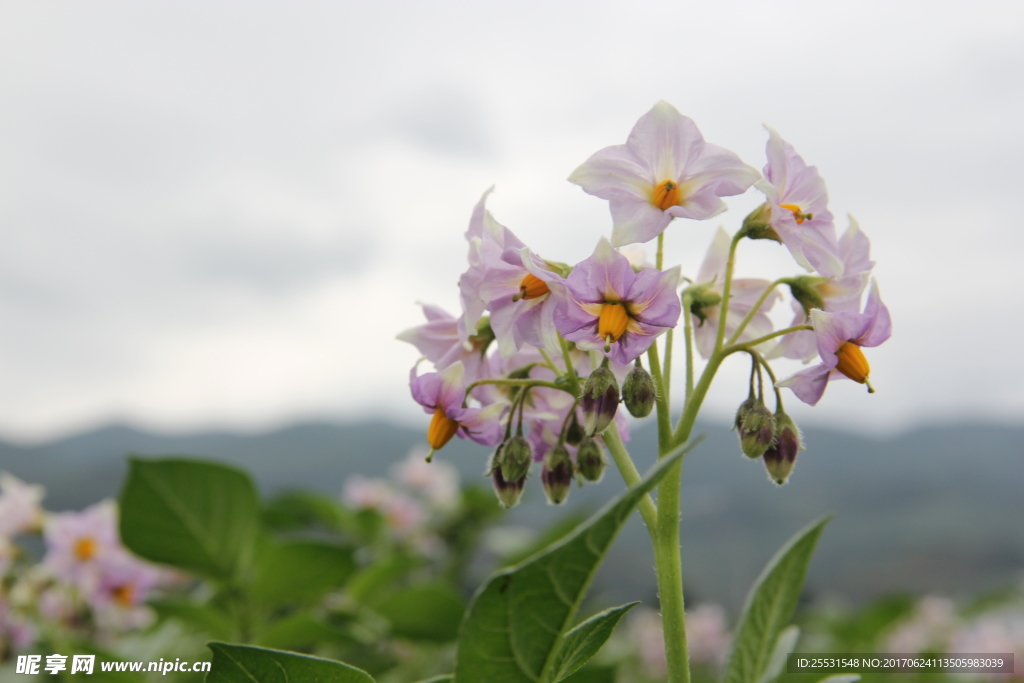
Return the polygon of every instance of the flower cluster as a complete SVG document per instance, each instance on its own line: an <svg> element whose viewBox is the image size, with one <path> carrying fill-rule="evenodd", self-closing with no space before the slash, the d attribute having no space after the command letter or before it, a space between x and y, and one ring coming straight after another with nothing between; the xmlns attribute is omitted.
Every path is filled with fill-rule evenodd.
<svg viewBox="0 0 1024 683"><path fill-rule="evenodd" d="M468 267L459 280L461 315L455 316L433 305L423 305L426 322L398 335L416 347L434 371L411 370L411 396L432 416L426 438L432 450L441 449L454 435L496 448L489 467L498 495L506 505L516 504L532 461L543 462L541 479L550 502L563 501L574 476L580 480L600 478L604 449L627 439L620 401L634 417L645 417L660 399L659 412L668 417L667 387L671 340L665 344L666 374L660 373L656 340L684 319L687 347L707 358L711 374L725 356L742 350L752 357L751 390L736 422L747 456L764 459L771 479L784 483L802 446L798 429L782 408L779 387L786 387L807 404L818 403L829 380L847 377L872 389L869 364L862 349L879 345L890 336L890 317L870 276L869 242L853 219L842 238L837 238L824 180L770 127L763 175L732 152L704 140L695 123L664 101L638 120L625 143L597 151L568 177L586 192L608 201L612 219L610 239L600 237L590 258L572 266L540 256L486 210L487 190L473 211L467 233ZM719 227L697 276L684 279L680 267L662 268L663 233L675 218L704 221L727 209L722 198L741 194L754 187L765 195L765 202L747 217L733 238ZM741 239L773 240L785 246L804 272L770 281L733 277L736 249ZM617 248L658 239L657 266L635 267ZM768 363L778 357L810 362L817 355L819 363L777 383ZM769 312L781 299L780 288L788 288L795 317L788 328L776 330ZM770 374L778 401L774 414L763 407L763 372ZM694 393L688 377L687 402ZM650 373L641 364L648 353Z"/></svg>
<svg viewBox="0 0 1024 683"><path fill-rule="evenodd" d="M154 616L145 603L155 589L167 585L175 579L171 574L131 555L121 544L118 532L117 509L113 501L105 501L78 512L48 513L40 505L45 492L40 486L26 484L5 472L0 477L0 660L31 645L38 637L41 624L70 631L86 631L99 640L146 626ZM20 537L41 532L46 551L40 562L34 562L16 541ZM2 643L8 643L10 651L4 649Z"/></svg>

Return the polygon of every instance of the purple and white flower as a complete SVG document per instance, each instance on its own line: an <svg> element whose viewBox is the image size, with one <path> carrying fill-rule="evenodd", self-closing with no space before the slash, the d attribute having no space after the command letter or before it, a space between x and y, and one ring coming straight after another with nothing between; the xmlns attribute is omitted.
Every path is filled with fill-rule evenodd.
<svg viewBox="0 0 1024 683"><path fill-rule="evenodd" d="M494 446L501 440L502 433L499 417L505 406L499 402L482 409L463 407L465 397L464 368L461 362L457 362L439 373L428 373L417 376L416 366L410 371L410 388L414 399L424 408L425 412L434 414L426 436L431 448L440 449L454 436L471 439L483 445Z"/></svg>
<svg viewBox="0 0 1024 683"><path fill-rule="evenodd" d="M767 197L768 222L799 264L808 270L813 270L827 277L842 276L842 263L838 255L833 217L827 208L828 196L824 181L814 166L808 166L801 156L772 128L765 126L769 133L769 139L766 147L767 163L764 168L764 177L755 184Z"/></svg>
<svg viewBox="0 0 1024 683"><path fill-rule="evenodd" d="M556 310L555 323L559 332L583 350L600 349L613 361L622 365L632 362L649 348L659 334L675 326L680 315L681 305L677 290L680 278L680 266L664 271L649 269L636 274L626 258L614 250L607 239L601 238L592 256L575 266L565 283L568 296Z"/></svg>
<svg viewBox="0 0 1024 683"><path fill-rule="evenodd" d="M877 283L873 283L868 295L864 312L846 311L830 313L817 309L813 310L811 316L821 363L801 371L779 382L777 386L790 388L803 401L814 406L821 398L829 381L845 377L867 385L870 391L874 391L868 381L870 367L860 348L878 346L891 336L891 318L888 310L881 300L878 292Z"/></svg>
<svg viewBox="0 0 1024 683"><path fill-rule="evenodd" d="M397 335L397 339L413 344L426 359L433 363L436 369L443 370L457 362L461 362L464 366L466 381L472 382L485 376L487 371L486 347L487 340L474 335L465 340L461 338L458 319L438 306L423 304L422 309L427 321L421 325L407 329Z"/></svg>
<svg viewBox="0 0 1024 683"><path fill-rule="evenodd" d="M859 310L861 297L869 281L874 262L870 260L870 242L853 216L849 216L849 226L838 243L838 255L843 265L841 277L824 278L812 285L826 312L855 311ZM816 354L816 343L814 331L801 330L785 335L768 357L784 357L806 361L811 360ZM794 315L791 325L810 324L810 317L801 302L792 300Z"/></svg>
<svg viewBox="0 0 1024 683"><path fill-rule="evenodd" d="M721 197L742 194L759 178L758 172L746 164L733 152L706 142L694 122L665 101L660 101L636 123L625 144L606 147L593 155L569 176L569 181L581 186L584 191L609 201L613 221L612 244L618 246L651 240L664 231L674 217L702 220L715 216L727 208Z"/></svg>
<svg viewBox="0 0 1024 683"><path fill-rule="evenodd" d="M0 538L9 538L17 534L37 529L42 525L43 513L40 503L45 494L45 490L42 486L27 484L7 472L1 472L0 477Z"/></svg>

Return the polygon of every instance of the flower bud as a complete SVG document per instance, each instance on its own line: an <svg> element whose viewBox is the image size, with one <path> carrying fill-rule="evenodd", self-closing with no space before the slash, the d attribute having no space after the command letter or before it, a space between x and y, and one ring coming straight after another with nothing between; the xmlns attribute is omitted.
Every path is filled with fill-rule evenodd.
<svg viewBox="0 0 1024 683"><path fill-rule="evenodd" d="M825 303L818 286L828 282L828 278L819 276L805 275L786 279L784 283L789 286L791 294L803 307L805 314L809 316L812 309L824 309Z"/></svg>
<svg viewBox="0 0 1024 683"><path fill-rule="evenodd" d="M573 465L568 450L562 445L558 445L550 450L545 457L541 475L541 480L545 494L550 503L557 505L562 503L567 497L571 489L573 478Z"/></svg>
<svg viewBox="0 0 1024 683"><path fill-rule="evenodd" d="M735 428L738 432L742 450L747 457L754 459L760 458L773 443L775 434L775 418L762 402L752 396L741 405L736 415Z"/></svg>
<svg viewBox="0 0 1024 683"><path fill-rule="evenodd" d="M654 407L656 396L655 385L651 374L637 363L628 374L623 383L622 392L623 401L628 411L633 417L640 418L648 416Z"/></svg>
<svg viewBox="0 0 1024 683"><path fill-rule="evenodd" d="M511 508L518 504L520 498L525 484L525 476L518 480L514 481L509 481L504 478L500 466L494 466L491 471L492 482L498 499L501 505L506 508Z"/></svg>
<svg viewBox="0 0 1024 683"><path fill-rule="evenodd" d="M619 389L618 384L612 372L606 365L602 365L591 373L586 382L581 399L581 405L584 416L584 431L590 436L599 433L608 427L615 415L619 399Z"/></svg>
<svg viewBox="0 0 1024 683"><path fill-rule="evenodd" d="M577 445L584 439L586 435L577 418L575 407L570 417L570 421L566 431L565 441L571 445Z"/></svg>
<svg viewBox="0 0 1024 683"><path fill-rule="evenodd" d="M770 479L778 485L785 484L795 465L795 461L798 451L804 449L799 429L793 420L786 413L776 413L776 443L765 451L763 458Z"/></svg>
<svg viewBox="0 0 1024 683"><path fill-rule="evenodd" d="M525 478L533 461L532 448L527 440L520 433L505 442L496 454L498 466L504 479L509 482L518 481Z"/></svg>
<svg viewBox="0 0 1024 683"><path fill-rule="evenodd" d="M690 303L689 309L691 314L695 316L699 321L698 327L704 324L707 318L704 309L718 306L721 302L721 295L712 289L713 282L688 287L683 293L683 297L689 299Z"/></svg>
<svg viewBox="0 0 1024 683"><path fill-rule="evenodd" d="M772 208L768 203L763 203L746 216L741 227L745 236L751 239L770 239L781 243L781 239L777 232L771 226L771 220Z"/></svg>
<svg viewBox="0 0 1024 683"><path fill-rule="evenodd" d="M581 476L588 481L598 483L602 478L606 465L600 444L596 440L589 438L585 438L580 444L577 453L577 467Z"/></svg>

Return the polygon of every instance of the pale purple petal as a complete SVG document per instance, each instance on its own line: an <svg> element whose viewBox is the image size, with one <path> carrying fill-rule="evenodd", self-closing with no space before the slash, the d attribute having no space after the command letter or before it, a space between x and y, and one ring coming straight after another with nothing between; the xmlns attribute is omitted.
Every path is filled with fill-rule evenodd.
<svg viewBox="0 0 1024 683"><path fill-rule="evenodd" d="M866 329L856 340L859 345L867 347L875 347L886 341L891 335L891 318L887 308L880 298L876 281L872 281L866 303L864 315L868 321Z"/></svg>
<svg viewBox="0 0 1024 683"><path fill-rule="evenodd" d="M640 322L661 327L674 327L678 321L682 303L676 292L681 276L681 267L677 266L667 271L659 271L655 269L644 270L637 274L625 299L629 302L627 308L633 318Z"/></svg>
<svg viewBox="0 0 1024 683"><path fill-rule="evenodd" d="M580 186L587 193L605 199L620 195L638 198L650 204L655 183L642 163L627 145L617 145L604 148L597 152L570 174L569 181Z"/></svg>
<svg viewBox="0 0 1024 683"><path fill-rule="evenodd" d="M441 392L442 380L439 373L426 373L422 375L417 375L417 369L415 365L410 372L410 388L412 396L417 403L424 407L424 412L431 413L435 411L439 405L439 399Z"/></svg>
<svg viewBox="0 0 1024 683"><path fill-rule="evenodd" d="M576 300L589 303L609 301L620 301L628 292L635 275L627 259L616 251L606 238L601 237L592 256L577 265L566 280L566 285L572 295Z"/></svg>
<svg viewBox="0 0 1024 683"><path fill-rule="evenodd" d="M652 186L669 179L676 181L684 175L689 165L700 158L705 144L702 135L693 120L684 116L670 104L662 100L638 120L628 137L627 145L641 162Z"/></svg>
<svg viewBox="0 0 1024 683"><path fill-rule="evenodd" d="M457 319L439 307L430 305L423 305L423 312L428 322L424 324L405 330L397 335L397 339L413 344L423 356L434 363L449 353L453 345L460 346L457 323Z"/></svg>
<svg viewBox="0 0 1024 683"><path fill-rule="evenodd" d="M777 387L789 387L799 399L813 406L821 399L827 385L832 368L823 363L800 371L789 377L778 382Z"/></svg>
<svg viewBox="0 0 1024 683"><path fill-rule="evenodd" d="M661 333L665 332L669 328L640 323L641 333L630 331L626 333L616 342L612 344L606 355L614 362L625 365L634 361L638 357L647 351Z"/></svg>
<svg viewBox="0 0 1024 683"><path fill-rule="evenodd" d="M683 207L673 207L668 211L664 211L651 203L651 198L641 199L625 194L609 197L609 205L613 220L613 226L611 242L615 246L646 242L658 236L672 220L671 210Z"/></svg>
<svg viewBox="0 0 1024 683"><path fill-rule="evenodd" d="M472 408L455 408L446 415L460 424L456 434L461 438L467 438L486 446L494 446L501 442L504 431L500 422L500 416L505 406L495 404L482 409Z"/></svg>
<svg viewBox="0 0 1024 683"><path fill-rule="evenodd" d="M665 213L672 217L686 218L694 220L706 220L722 213L727 210L728 206L716 193L712 185L695 188L690 194L685 195L681 205L671 206Z"/></svg>
<svg viewBox="0 0 1024 683"><path fill-rule="evenodd" d="M440 372L441 383L438 399L438 407L444 408L445 413L450 415L450 411L460 408L465 398L464 367L461 362L457 362Z"/></svg>
<svg viewBox="0 0 1024 683"><path fill-rule="evenodd" d="M724 274L726 267L731 239L729 235L722 227L718 227L715 232L697 276L697 283L701 284L718 279L719 285L724 279Z"/></svg>
<svg viewBox="0 0 1024 683"><path fill-rule="evenodd" d="M870 320L862 314L851 312L828 313L814 308L811 313L811 318L815 333L819 356L827 367L834 368L838 363L836 353L846 342L857 339L863 335L870 324Z"/></svg>

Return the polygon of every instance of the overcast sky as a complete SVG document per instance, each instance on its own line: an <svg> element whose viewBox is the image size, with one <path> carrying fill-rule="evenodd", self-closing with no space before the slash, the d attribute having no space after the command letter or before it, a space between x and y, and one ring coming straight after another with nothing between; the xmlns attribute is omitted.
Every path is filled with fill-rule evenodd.
<svg viewBox="0 0 1024 683"><path fill-rule="evenodd" d="M816 409L795 411L798 421L876 432L956 420L1024 421L1023 299L1024 5L1018 2L645 2L461 2L175 2L1 3L0 23L0 436L37 440L118 419L165 431L210 428L264 429L302 419L422 418L407 393L407 373L418 354L393 336L421 319L416 300L458 309L456 282L466 259L463 232L476 199L493 183L490 209L545 258L580 261L611 228L607 205L564 180L596 149L623 142L636 119L663 98L694 119L708 140L734 150L758 169L764 164L765 122L780 131L826 177L840 230L851 211L871 238L880 287L894 317L894 338L869 354L876 395L850 382L834 383ZM758 198L753 191L712 222L675 221L668 231L668 260L693 276L717 224L733 231ZM736 274L774 277L796 271L784 249L767 243L743 245ZM725 418L743 398L743 363L728 364L709 400L710 414Z"/></svg>

